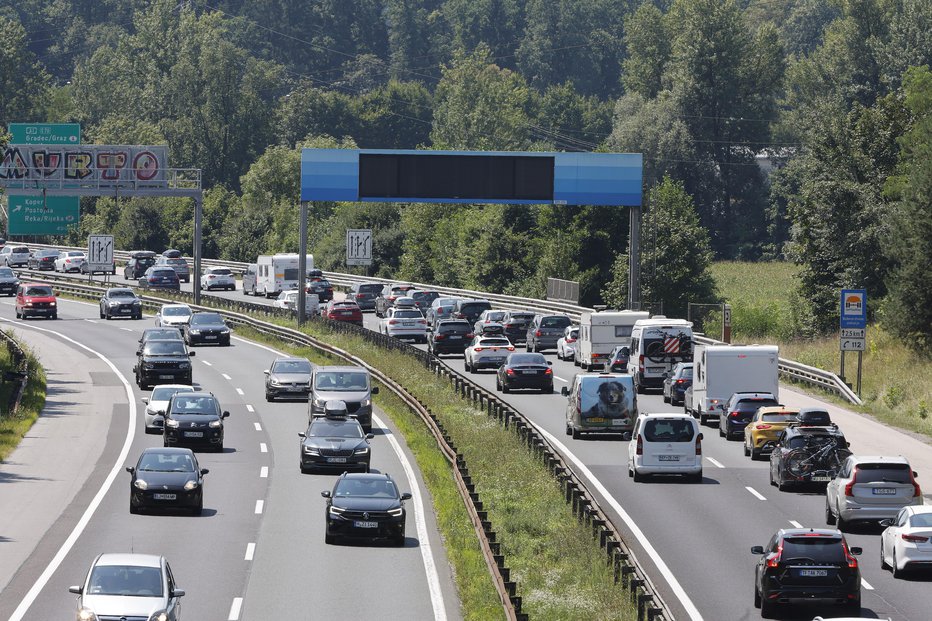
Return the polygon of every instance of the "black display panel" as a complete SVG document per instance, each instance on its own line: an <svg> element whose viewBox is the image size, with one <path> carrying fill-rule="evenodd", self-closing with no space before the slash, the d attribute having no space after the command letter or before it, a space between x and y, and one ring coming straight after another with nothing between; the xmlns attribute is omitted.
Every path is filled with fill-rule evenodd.
<svg viewBox="0 0 932 621"><path fill-rule="evenodd" d="M521 200L551 202L553 197L554 158L550 156L459 155L439 154L371 154L361 153L359 157L359 198L434 199L453 199L480 202Z"/></svg>

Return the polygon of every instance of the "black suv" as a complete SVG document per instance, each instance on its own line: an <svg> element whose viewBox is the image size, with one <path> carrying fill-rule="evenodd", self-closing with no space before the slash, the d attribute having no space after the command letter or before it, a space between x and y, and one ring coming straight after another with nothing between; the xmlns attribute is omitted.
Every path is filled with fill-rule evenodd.
<svg viewBox="0 0 932 621"><path fill-rule="evenodd" d="M510 310L505 313L502 323L504 327L505 336L514 344L524 343L526 340L528 326L532 323L535 313L530 311L518 311Z"/></svg>
<svg viewBox="0 0 932 621"><path fill-rule="evenodd" d="M769 393L745 392L737 392L732 394L725 406L723 413L719 418L719 435L728 439L742 439L744 435L744 430L760 407L767 407L780 406L773 394Z"/></svg>
<svg viewBox="0 0 932 621"><path fill-rule="evenodd" d="M192 365L189 356L194 356L194 352L189 353L183 342L179 340L154 340L150 339L143 344L137 352L137 362L133 370L135 374L137 385L142 389L147 389L152 385L173 383L192 384Z"/></svg>
<svg viewBox="0 0 932 621"><path fill-rule="evenodd" d="M429 352L437 356L444 354L463 354L473 337L472 326L468 321L453 319L451 320L440 320L434 328L428 328L427 347Z"/></svg>
<svg viewBox="0 0 932 621"><path fill-rule="evenodd" d="M224 419L230 416L229 411L221 411L219 402L213 394L208 392L180 392L174 394L169 402L164 415L163 446L193 445L210 448L219 452L223 452L224 436Z"/></svg>
<svg viewBox="0 0 932 621"><path fill-rule="evenodd" d="M318 301L322 304L328 302L333 299L333 289L332 285L328 280L322 279L313 279L306 282L306 293L311 294L316 294L318 297Z"/></svg>
<svg viewBox="0 0 932 621"><path fill-rule="evenodd" d="M137 280L143 276L148 268L156 264L156 253L149 251L132 251L123 272L125 280Z"/></svg>
<svg viewBox="0 0 932 621"><path fill-rule="evenodd" d="M783 492L791 485L803 485L809 483L826 484L835 477L851 452L848 448L849 443L836 425L820 427L812 426L802 426L796 423L791 424L782 432L770 456L770 483Z"/></svg>
<svg viewBox="0 0 932 621"><path fill-rule="evenodd" d="M846 616L860 617L861 607L861 580L857 556L861 554L861 548L848 546L842 532L830 529L780 529L766 546L753 546L751 552L760 557L755 569L755 587L754 602L764 618L773 618L776 614L776 606L783 604L831 604L844 606Z"/></svg>
<svg viewBox="0 0 932 621"><path fill-rule="evenodd" d="M375 299L381 292L384 286L379 283L354 283L346 297L347 300L354 300L362 311L375 310Z"/></svg>

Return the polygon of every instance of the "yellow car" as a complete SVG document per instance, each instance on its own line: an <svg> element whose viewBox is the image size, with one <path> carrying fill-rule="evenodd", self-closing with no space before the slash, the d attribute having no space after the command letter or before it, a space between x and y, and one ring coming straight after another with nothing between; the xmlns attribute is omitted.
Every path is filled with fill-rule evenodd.
<svg viewBox="0 0 932 621"><path fill-rule="evenodd" d="M755 413L750 423L744 429L744 454L754 460L759 459L765 452L769 453L773 448L782 431L792 422L796 422L800 409L775 406L773 407L762 407Z"/></svg>

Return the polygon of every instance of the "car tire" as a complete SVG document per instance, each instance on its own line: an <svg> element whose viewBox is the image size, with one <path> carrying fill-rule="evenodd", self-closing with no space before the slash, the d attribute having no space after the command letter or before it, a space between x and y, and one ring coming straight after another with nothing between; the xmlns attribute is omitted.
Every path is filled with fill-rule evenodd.
<svg viewBox="0 0 932 621"><path fill-rule="evenodd" d="M57 312L53 314L49 317L53 320L57 320L58 318Z"/></svg>
<svg viewBox="0 0 932 621"><path fill-rule="evenodd" d="M706 415L700 414L699 421L700 419L700 425L706 425L708 420L708 418Z"/></svg>
<svg viewBox="0 0 932 621"><path fill-rule="evenodd" d="M722 428L720 424L719 429L719 436L727 439L727 435L725 431Z"/></svg>
<svg viewBox="0 0 932 621"><path fill-rule="evenodd" d="M773 473L772 468L768 468L769 474L769 482L771 486L776 486L776 483L773 477Z"/></svg>
<svg viewBox="0 0 932 621"><path fill-rule="evenodd" d="M135 515L140 513L139 508L135 506L131 499L129 506L129 513Z"/></svg>
<svg viewBox="0 0 932 621"><path fill-rule="evenodd" d="M541 390L542 394L553 394L554 392L554 388L551 384L551 386L544 388Z"/></svg>
<svg viewBox="0 0 932 621"><path fill-rule="evenodd" d="M511 392L511 390L508 386L507 384L503 383L501 389L501 391L505 394L507 394Z"/></svg>
<svg viewBox="0 0 932 621"><path fill-rule="evenodd" d="M406 539L404 535L402 535L393 539L393 545L397 547L404 547L405 543L406 543Z"/></svg>
<svg viewBox="0 0 932 621"><path fill-rule="evenodd" d="M849 529L849 525L848 521L843 518L840 511L836 517L836 527L839 531L843 532L847 532Z"/></svg>
<svg viewBox="0 0 932 621"><path fill-rule="evenodd" d="M776 610L776 605L770 602L762 600L761 603L761 617L767 619L776 618L777 615Z"/></svg>
<svg viewBox="0 0 932 621"><path fill-rule="evenodd" d="M750 456L752 461L758 461L762 459L762 453L759 449L753 448L751 450Z"/></svg>
<svg viewBox="0 0 932 621"><path fill-rule="evenodd" d="M905 571L898 568L898 560L897 562L895 547L892 554L892 573L894 579L899 579L904 577Z"/></svg>
<svg viewBox="0 0 932 621"><path fill-rule="evenodd" d="M265 394L265 398L267 402L272 402L274 401L274 397L270 394L267 391Z"/></svg>
<svg viewBox="0 0 932 621"><path fill-rule="evenodd" d="M572 426L571 431L571 435L573 439L580 439L580 434L579 430Z"/></svg>
<svg viewBox="0 0 932 621"><path fill-rule="evenodd" d="M17 309L15 309L15 315L16 319L20 319L21 315L20 311Z"/></svg>
<svg viewBox="0 0 932 621"><path fill-rule="evenodd" d="M856 617L861 617L861 603L860 599L852 602L845 606L846 614L847 616Z"/></svg>
<svg viewBox="0 0 932 621"><path fill-rule="evenodd" d="M694 473L688 476L688 480L692 483L697 484L701 484L703 481L703 475L702 471L698 472L699 473Z"/></svg>
<svg viewBox="0 0 932 621"><path fill-rule="evenodd" d="M835 525L837 520L835 516L831 510L828 500L826 498L825 509L825 521L827 525Z"/></svg>
<svg viewBox="0 0 932 621"><path fill-rule="evenodd" d="M745 457L749 457L751 455L751 451L746 441L744 444L743 442L743 452Z"/></svg>
<svg viewBox="0 0 932 621"><path fill-rule="evenodd" d="M883 540L881 537L880 548L880 566L881 570L885 570L889 568L889 567L885 559L885 552L884 547Z"/></svg>
<svg viewBox="0 0 932 621"><path fill-rule="evenodd" d="M755 585L754 592L754 607L758 609L761 608L762 600L761 595L759 591Z"/></svg>
<svg viewBox="0 0 932 621"><path fill-rule="evenodd" d="M192 514L196 516L198 516L202 515L203 511L203 499L201 498L198 503L192 510Z"/></svg>
<svg viewBox="0 0 932 621"><path fill-rule="evenodd" d="M664 403L671 403L672 405L671 401L670 397L669 397L664 394L663 395L662 399Z"/></svg>

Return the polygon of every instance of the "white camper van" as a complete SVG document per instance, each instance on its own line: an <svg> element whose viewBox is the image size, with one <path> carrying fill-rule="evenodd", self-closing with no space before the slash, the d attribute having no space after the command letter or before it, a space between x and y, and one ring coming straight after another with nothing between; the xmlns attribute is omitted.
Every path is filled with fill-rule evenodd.
<svg viewBox="0 0 932 621"><path fill-rule="evenodd" d="M637 393L643 393L646 388L662 388L666 373L671 370L676 363L693 361L692 322L680 319L669 319L659 314L649 319L638 320L632 329L629 367L633 376Z"/></svg>
<svg viewBox="0 0 932 621"><path fill-rule="evenodd" d="M696 345L694 354L693 379L690 396L683 407L703 424L710 418L718 419L732 394L739 392L751 392L770 393L779 400L778 346L769 345L733 346L727 345Z"/></svg>
<svg viewBox="0 0 932 621"><path fill-rule="evenodd" d="M255 272L254 285L247 289L247 279L252 286L252 279L247 268L247 274L244 278L244 292L248 291L256 295L261 294L268 298L278 296L281 292L299 288L300 279L299 262L299 255L295 253L283 253L271 255L260 255L255 265ZM306 255L307 270L313 269L313 255Z"/></svg>
<svg viewBox="0 0 932 621"><path fill-rule="evenodd" d="M637 321L649 318L649 312L625 310L616 311L585 312L581 316L576 358L583 369L588 371L600 367L604 367L614 347L619 346L630 345L632 332Z"/></svg>

